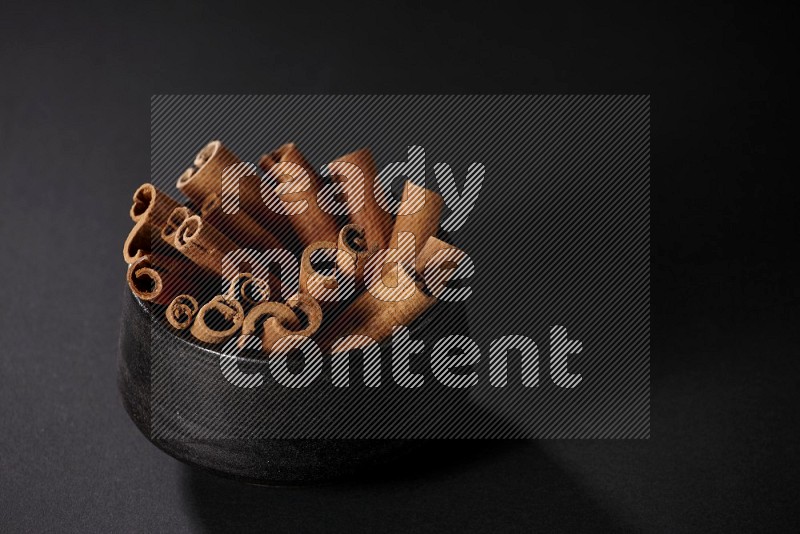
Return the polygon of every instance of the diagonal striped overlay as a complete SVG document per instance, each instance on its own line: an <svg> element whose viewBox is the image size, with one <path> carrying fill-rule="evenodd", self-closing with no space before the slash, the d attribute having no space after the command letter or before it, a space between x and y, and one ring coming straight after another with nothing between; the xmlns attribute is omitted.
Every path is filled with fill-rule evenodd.
<svg viewBox="0 0 800 534"><path fill-rule="evenodd" d="M217 347L198 347L188 335L176 335L164 322L162 309L151 306L151 433L159 439L371 438L583 438L624 439L649 437L650 235L650 97L645 95L493 96L416 95L245 95L231 96L167 95L151 99L151 183L181 202L188 201L174 188L177 179L207 142L218 138L244 161L256 163L260 156L287 142L295 142L315 169L361 147L371 147L379 169L408 158L410 146L425 148L426 186L447 196L463 186L470 164L483 164L485 177L472 212L453 216L456 229L441 237L468 253L476 268L468 283L472 291L464 302L440 302L399 336L381 344L380 351L354 352L346 360L323 353L317 378L300 387L282 386L287 372L302 373L303 359L281 367L276 381L275 366L254 352L244 352L235 367L251 376L235 386L224 375L235 363ZM393 372L397 355L407 356L408 370L422 379L419 388L399 386ZM446 161L456 182L440 181L433 168ZM444 384L443 364L463 363ZM220 294L222 282L205 289L208 294ZM349 370L347 387L342 387L342 373ZM280 240L283 229L269 228ZM454 214L446 208L443 220Z"/></svg>

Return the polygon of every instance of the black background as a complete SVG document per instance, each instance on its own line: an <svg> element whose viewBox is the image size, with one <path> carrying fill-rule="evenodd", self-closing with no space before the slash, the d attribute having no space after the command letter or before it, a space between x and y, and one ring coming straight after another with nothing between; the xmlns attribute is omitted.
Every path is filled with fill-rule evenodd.
<svg viewBox="0 0 800 534"><path fill-rule="evenodd" d="M794 61L787 58L789 15L774 7L603 5L561 2L515 10L492 3L437 8L422 3L353 5L172 3L155 8L98 3L94 7L26 2L1 6L0 29L0 235L3 281L0 375L0 531L25 531L382 530L645 530L650 531L789 530L797 497L797 399L798 295L794 278L797 225L789 104ZM394 469L343 485L300 489L248 487L189 469L154 449L128 419L117 397L115 375L123 272L119 249L131 223L127 215L132 191L149 177L149 96L167 93L321 93L652 93L652 361L651 440L639 441L437 442Z"/></svg>

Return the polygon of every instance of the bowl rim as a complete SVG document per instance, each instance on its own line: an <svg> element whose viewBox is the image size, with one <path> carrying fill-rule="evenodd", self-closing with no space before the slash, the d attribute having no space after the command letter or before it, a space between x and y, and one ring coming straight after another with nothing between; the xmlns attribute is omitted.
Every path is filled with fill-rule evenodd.
<svg viewBox="0 0 800 534"><path fill-rule="evenodd" d="M202 354L210 359L212 357L217 360L226 354L191 339L189 335L183 333L189 330L176 331L167 327L166 321L159 321L150 308L160 305L144 301L130 291L126 284L126 292L135 302L140 311L144 314L149 322L150 342L152 346L154 329L158 329L162 333L189 349L197 356ZM406 327L412 335L418 332L440 316L449 307L455 305L465 312L466 308L462 302L447 302L439 301L432 306L408 325ZM249 364L262 365L269 363L269 357L261 358L256 358L235 354L237 355L226 355L235 359L236 361ZM391 346L391 336L377 344L382 351L386 348ZM323 352L323 356L330 357L329 353Z"/></svg>

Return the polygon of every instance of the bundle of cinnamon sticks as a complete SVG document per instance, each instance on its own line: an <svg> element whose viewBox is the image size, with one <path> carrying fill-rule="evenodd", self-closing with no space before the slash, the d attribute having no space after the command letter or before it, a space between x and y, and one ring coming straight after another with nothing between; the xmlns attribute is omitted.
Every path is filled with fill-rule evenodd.
<svg viewBox="0 0 800 534"><path fill-rule="evenodd" d="M176 187L185 200L183 204L150 184L143 184L134 192L130 215L134 225L123 247L129 288L137 298L153 303L158 314L176 331L182 331L199 343L215 345L237 339L241 347L252 336L259 340L263 352L268 355L280 340L292 336L310 337L324 349L350 350L386 340L397 326L407 326L437 302L437 292L456 270L463 253L437 237L444 203L437 193L406 181L396 216L391 214L376 200L389 193L382 190L372 153L366 148L345 155L326 165L328 182L308 163L295 144L287 144L260 157L258 167L242 161L219 141L212 141L200 150L189 168L178 178Z"/></svg>

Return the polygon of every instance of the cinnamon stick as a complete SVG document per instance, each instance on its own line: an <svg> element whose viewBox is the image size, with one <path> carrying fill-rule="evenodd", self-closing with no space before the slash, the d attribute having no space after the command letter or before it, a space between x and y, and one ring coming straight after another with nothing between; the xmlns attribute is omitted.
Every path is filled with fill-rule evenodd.
<svg viewBox="0 0 800 534"><path fill-rule="evenodd" d="M444 203L442 197L434 192L418 186L410 181L406 181L402 195L402 202L396 218L390 241L390 247L397 247L397 240L399 232L410 232L414 235L415 243L415 253L418 257L421 250L428 238L437 234L440 227L440 221Z"/></svg>
<svg viewBox="0 0 800 534"><path fill-rule="evenodd" d="M198 311L199 307L197 300L189 294L182 294L175 297L168 306L165 313L167 319L171 326L178 330L182 330L187 328L191 325L194 318Z"/></svg>
<svg viewBox="0 0 800 534"><path fill-rule="evenodd" d="M240 303L226 295L217 295L200 308L190 330L191 334L200 341L211 344L218 344L233 336L241 327L244 320L244 311Z"/></svg>
<svg viewBox="0 0 800 534"><path fill-rule="evenodd" d="M235 243L226 237L212 225L203 220L199 215L193 215L186 207L179 207L172 211L161 233L163 240L169 244L199 267L216 275L222 275L222 260L226 254L239 248Z"/></svg>
<svg viewBox="0 0 800 534"><path fill-rule="evenodd" d="M283 324L276 321L272 323L271 328L264 328L262 338L262 346L264 350L271 351L274 344L281 338L291 335L310 337L314 335L319 329L322 323L323 317L323 312L318 302L310 296L302 293L299 293L286 301L286 305L290 308L300 322L300 328L296 329L287 328L288 324Z"/></svg>
<svg viewBox="0 0 800 534"><path fill-rule="evenodd" d="M369 292L365 292L360 295L330 324L320 333L320 347L330 348L337 338L353 335L367 337L356 339L355 345L348 348L359 348L367 345L373 341L379 343L390 336L395 326L409 324L435 304L436 299L423 291L421 284L417 284L405 270L398 266L394 276L397 288L407 283L414 283L413 293L408 299L391 301L376 298Z"/></svg>
<svg viewBox="0 0 800 534"><path fill-rule="evenodd" d="M133 196L133 202L129 212L131 218L135 223L125 242L123 249L123 256L126 263L132 264L143 256L153 251L152 244L152 232L158 233L165 222L170 212L180 205L166 194L160 191L151 184L145 183L136 190Z"/></svg>
<svg viewBox="0 0 800 534"><path fill-rule="evenodd" d="M260 268L249 263L247 259L254 259L251 253L236 254L228 258L239 262L238 269L235 273L223 272L223 258L232 251L249 252L245 249L239 249L236 244L229 240L220 231L197 215L193 215L188 208L182 207L174 209L162 231L162 239L176 250L207 272L219 276L229 284L235 280L236 274L243 272L254 272L269 285L269 295L280 296L283 289L279 277L267 271L262 273ZM257 256L260 251L255 251Z"/></svg>
<svg viewBox="0 0 800 534"><path fill-rule="evenodd" d="M369 242L364 227L357 224L348 224L343 227L338 234L337 247L340 253L337 259L337 267L346 274L352 276L358 288L363 281L364 271L365 265L370 256L376 252L379 248L377 244Z"/></svg>
<svg viewBox="0 0 800 534"><path fill-rule="evenodd" d="M367 147L356 151L337 158L333 163L340 162L350 163L358 167L363 175L363 180L361 192L353 191L351 195L363 194L363 207L357 210L352 209L349 215L350 223L357 225L363 229L368 248L384 249L388 246L393 225L392 216L386 211L380 207L376 200L378 196L387 195L376 181L378 173L376 165L371 152ZM352 192L348 191L348 199ZM329 168L333 165L329 164Z"/></svg>
<svg viewBox="0 0 800 534"><path fill-rule="evenodd" d="M259 250L284 248L280 240L244 211L240 210L234 214L225 213L222 207L222 201L218 193L211 193L206 196L201 205L200 214L204 220L219 230L233 241L245 248L254 248Z"/></svg>
<svg viewBox="0 0 800 534"><path fill-rule="evenodd" d="M161 254L148 254L138 259L128 267L127 276L127 282L133 294L142 300L153 302L157 304L168 304L177 294L191 292L200 285L198 279L199 273L186 261L180 258Z"/></svg>
<svg viewBox="0 0 800 534"><path fill-rule="evenodd" d="M259 166L279 183L274 192L282 202L305 202L305 209L299 213L285 215L294 231L299 245L305 247L316 241L336 241L338 230L335 218L321 209L317 202L317 196L322 186L322 180L301 154L294 143L288 143L268 154L262 156L259 161ZM308 181L308 187L304 187L300 180L304 170ZM296 204L295 207L300 208L304 204Z"/></svg>
<svg viewBox="0 0 800 534"><path fill-rule="evenodd" d="M303 328L297 316L287 304L277 302L267 301L258 304L246 314L242 327L242 336L249 335L253 335L263 324L266 319L273 318L282 323L295 329Z"/></svg>
<svg viewBox="0 0 800 534"><path fill-rule="evenodd" d="M318 241L306 247L303 251L300 264L299 282L300 292L311 295L314 299L332 302L335 300L337 291L339 286L336 276L319 274L312 264L311 256L317 251L326 249L336 251L336 244L332 242L322 241Z"/></svg>
<svg viewBox="0 0 800 534"><path fill-rule="evenodd" d="M242 161L220 141L216 140L205 145L196 156L192 166L181 175L177 182L178 189L200 208L203 215L209 215L212 207L217 209L224 202L228 203L213 222L226 232L232 230L231 237L236 241L249 238L251 232L258 235L252 236L254 241L260 241L269 248L280 248L279 240L265 229L277 226L281 223L281 217L265 208L261 191L262 181L255 165ZM234 196L226 198L223 194L224 189ZM252 226L251 221L256 221L258 229ZM266 231L270 236L263 235Z"/></svg>
<svg viewBox="0 0 800 534"><path fill-rule="evenodd" d="M244 307L248 309L262 302L268 301L270 296L270 287L268 281L254 277L252 273L239 273L231 282L228 295L242 302Z"/></svg>
<svg viewBox="0 0 800 534"><path fill-rule="evenodd" d="M317 301L308 295L300 293L292 297L284 304L273 302L264 302L257 305L247 314L242 329L242 336L251 335L256 335L259 327L261 328L260 336L262 343L262 351L270 352L275 342L282 338L290 335L311 336L318 330L322 322L322 311ZM241 337L240 344L247 338Z"/></svg>
<svg viewBox="0 0 800 534"><path fill-rule="evenodd" d="M222 175L226 168L239 164L242 161L218 140L210 142L201 149L195 157L193 165L185 170L178 179L176 185L178 189L198 206L202 204L207 195L212 194L221 195L222 187Z"/></svg>

